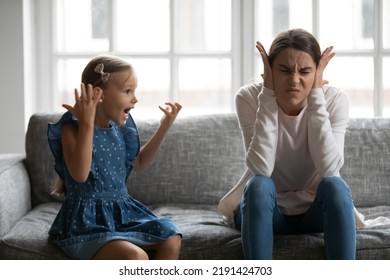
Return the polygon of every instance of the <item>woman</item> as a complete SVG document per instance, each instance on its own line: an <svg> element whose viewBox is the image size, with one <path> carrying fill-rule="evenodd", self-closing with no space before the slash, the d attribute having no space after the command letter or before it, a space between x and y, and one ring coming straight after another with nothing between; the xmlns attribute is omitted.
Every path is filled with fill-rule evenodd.
<svg viewBox="0 0 390 280"><path fill-rule="evenodd" d="M353 203L349 187L340 176L339 172L343 164L344 136L348 122L349 106L347 97L342 90L324 85L328 82L323 81L323 71L335 54L330 46L321 54L319 44L312 34L302 29L293 29L279 34L273 42L268 55L260 42L256 45L264 64L263 83L248 85L241 88L236 96L236 105L239 123L243 135L246 152L246 160L248 169L237 185L221 199L219 207L227 222L241 231L244 255L248 259L272 259L274 234L285 234L315 232L324 232L325 251L327 259L355 259L356 233Z"/></svg>

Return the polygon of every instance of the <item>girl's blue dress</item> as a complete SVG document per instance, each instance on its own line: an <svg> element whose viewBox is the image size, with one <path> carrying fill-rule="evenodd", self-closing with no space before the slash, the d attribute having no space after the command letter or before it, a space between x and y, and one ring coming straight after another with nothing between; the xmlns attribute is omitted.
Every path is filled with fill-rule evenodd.
<svg viewBox="0 0 390 280"><path fill-rule="evenodd" d="M168 239L174 235L181 234L173 221L169 219L156 217L148 208L128 194L126 183L132 169L132 162L139 153L140 143L136 126L130 114L125 126L120 126L110 121L110 129L94 127L93 156L90 173L86 182L80 183L73 180L66 166L63 156L61 140L61 131L64 124L68 122L78 123L77 119L71 113L66 112L57 123L48 125L48 139L50 147L55 159L55 169L59 176L65 183L67 194L66 198L48 233L55 238L55 242L70 257L76 259L91 259L98 249L106 243L113 240L126 240L138 246L156 244Z"/></svg>

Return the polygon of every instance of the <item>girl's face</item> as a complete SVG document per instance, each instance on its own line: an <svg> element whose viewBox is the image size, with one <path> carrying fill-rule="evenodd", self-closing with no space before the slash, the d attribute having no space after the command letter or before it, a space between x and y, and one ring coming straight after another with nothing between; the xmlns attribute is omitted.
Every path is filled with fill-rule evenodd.
<svg viewBox="0 0 390 280"><path fill-rule="evenodd" d="M113 121L120 125L124 125L128 118L130 110L134 108L135 105L138 101L135 95L135 93L137 86L137 78L135 74L130 69L124 71L111 73L109 81L106 88L103 91L102 97L102 101L99 112L98 117L100 119L96 121L98 125L103 126L108 126L109 119Z"/></svg>
<svg viewBox="0 0 390 280"><path fill-rule="evenodd" d="M292 48L287 48L280 52L273 62L272 70L276 99L279 106L287 115L298 115L307 103L307 99L314 82L316 71L316 65L312 58L308 53Z"/></svg>

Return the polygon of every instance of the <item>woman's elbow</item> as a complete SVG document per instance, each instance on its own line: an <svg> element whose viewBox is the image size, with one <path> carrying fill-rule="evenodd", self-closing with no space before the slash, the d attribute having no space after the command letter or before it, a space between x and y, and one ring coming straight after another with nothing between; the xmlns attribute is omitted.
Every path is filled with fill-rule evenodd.
<svg viewBox="0 0 390 280"><path fill-rule="evenodd" d="M344 163L344 157L342 156L339 157L334 159L335 160L330 161L330 163L329 165L325 165L320 168L320 173L321 177L325 177L338 176L340 175L340 171Z"/></svg>
<svg viewBox="0 0 390 280"><path fill-rule="evenodd" d="M249 170L256 176L265 176L270 177L272 173L273 169L271 169L271 166L266 165L268 164L255 164L247 155L246 160L246 165Z"/></svg>

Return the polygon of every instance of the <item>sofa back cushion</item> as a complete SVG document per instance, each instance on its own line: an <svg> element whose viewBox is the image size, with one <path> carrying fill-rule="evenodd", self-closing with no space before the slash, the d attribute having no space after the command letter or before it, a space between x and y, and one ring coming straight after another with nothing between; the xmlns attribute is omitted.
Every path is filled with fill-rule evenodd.
<svg viewBox="0 0 390 280"><path fill-rule="evenodd" d="M351 188L355 205L362 206L390 205L390 118L356 118L350 120L345 139L345 147L344 154L345 161L342 169L341 174Z"/></svg>
<svg viewBox="0 0 390 280"><path fill-rule="evenodd" d="M154 163L149 170L142 174L132 173L129 182L130 191L136 199L153 204L170 202L204 204L216 204L239 180L245 170L245 152L236 116L231 114L217 115L198 116L178 118L169 132ZM139 132L142 144L151 136L159 124L159 120L148 122L138 122Z"/></svg>
<svg viewBox="0 0 390 280"><path fill-rule="evenodd" d="M180 117L175 122L165 140L155 161L149 170L140 174L133 172L127 183L130 193L145 204L176 203L217 204L220 198L237 183L245 169L245 154L237 119L234 114ZM345 138L345 161L341 174L351 188L356 206L390 205L390 119L369 118L371 119L351 119ZM47 142L47 130L48 122L54 122L60 118L60 114L36 114L31 117L26 136L26 166L29 173L32 190L32 204L36 205L45 202L62 200L50 194L56 177L53 166L54 160ZM136 120L142 145L147 141L159 125L159 120Z"/></svg>
<svg viewBox="0 0 390 280"><path fill-rule="evenodd" d="M39 113L31 116L26 135L26 159L25 161L27 170L30 178L32 206L36 206L44 202L55 201L60 201L61 197L51 195L52 190L57 177L54 168L54 159L49 147L47 139L47 131L48 123L57 121L61 116L58 114L47 114Z"/></svg>
<svg viewBox="0 0 390 280"><path fill-rule="evenodd" d="M127 183L129 191L132 196L146 204L168 203L166 202L205 204L217 204L220 198L235 185L244 171L245 167L244 149L236 117L233 113L232 114L218 115L183 117L177 119L163 143L160 151L152 166L145 173L137 174L133 171ZM54 160L47 141L47 128L49 122L55 122L60 118L60 114L34 114L30 120L26 137L26 165L29 173L32 189L32 202L34 206L44 202L55 201L62 201L61 197L56 197L51 194L56 177L54 170ZM141 145L145 143L155 131L159 124L160 120L135 120L139 131Z"/></svg>

